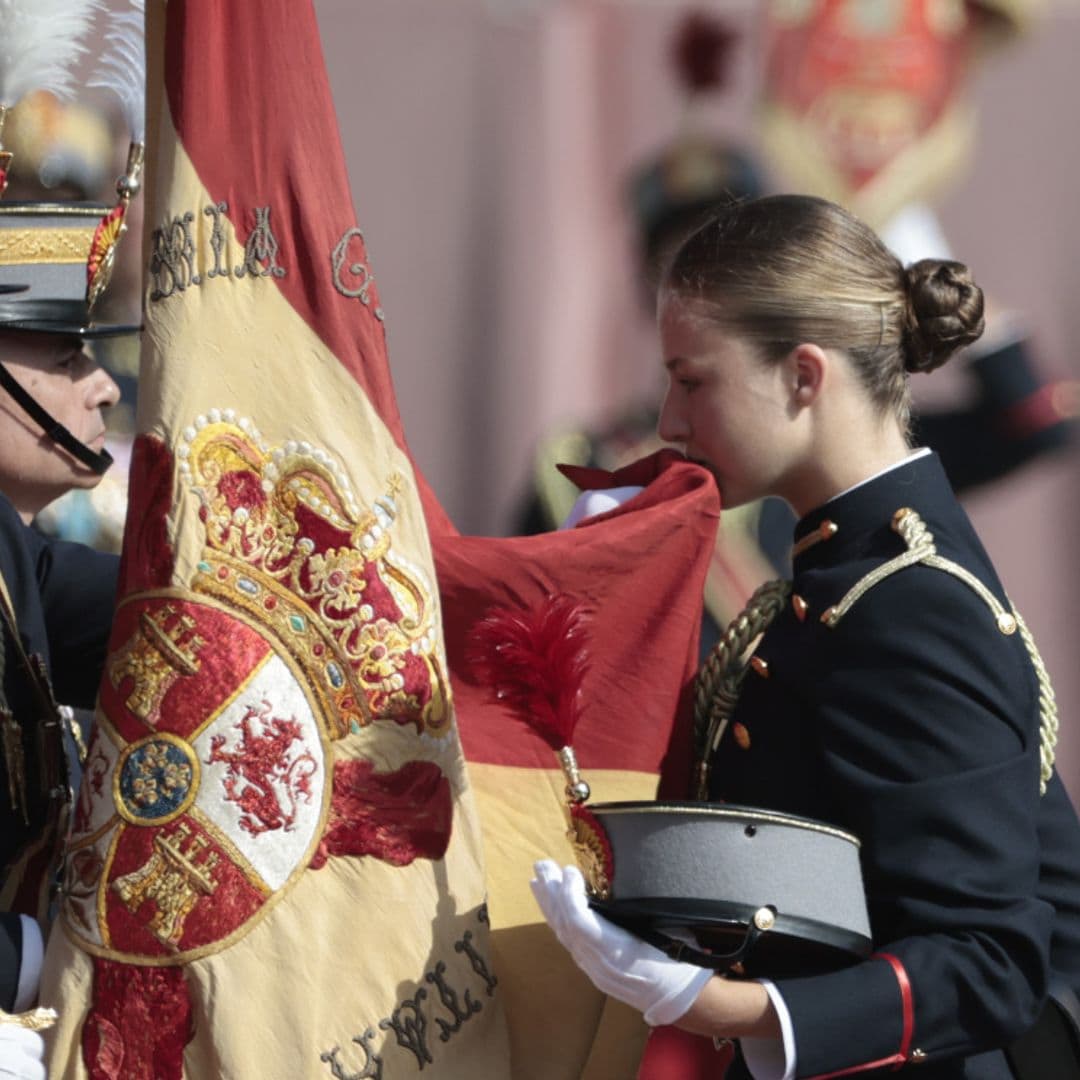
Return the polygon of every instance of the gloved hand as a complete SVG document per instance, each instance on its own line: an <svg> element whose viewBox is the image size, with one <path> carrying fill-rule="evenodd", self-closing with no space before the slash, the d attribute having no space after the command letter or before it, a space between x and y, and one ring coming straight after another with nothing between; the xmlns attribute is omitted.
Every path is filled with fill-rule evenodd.
<svg viewBox="0 0 1080 1080"><path fill-rule="evenodd" d="M534 865L536 877L529 883L545 918L561 943L598 989L641 1011L647 1023L654 1026L673 1023L685 1014L714 973L709 969L670 959L657 949L600 916L588 906L584 880L579 870L572 865L562 869L552 860L541 860Z"/></svg>
<svg viewBox="0 0 1080 1080"><path fill-rule="evenodd" d="M583 491L578 497L564 522L559 526L560 530L570 529L583 520L607 512L628 501L644 490L644 487L635 485L604 489L592 489Z"/></svg>
<svg viewBox="0 0 1080 1080"><path fill-rule="evenodd" d="M6 1080L46 1080L46 1070L44 1064L44 1040L38 1032L10 1023L0 1023L0 1078Z"/></svg>

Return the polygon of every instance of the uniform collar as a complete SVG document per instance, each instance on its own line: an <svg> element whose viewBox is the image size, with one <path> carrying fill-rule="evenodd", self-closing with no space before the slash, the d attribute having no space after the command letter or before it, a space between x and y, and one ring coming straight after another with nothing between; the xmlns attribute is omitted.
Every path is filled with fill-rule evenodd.
<svg viewBox="0 0 1080 1080"><path fill-rule="evenodd" d="M927 508L938 505L942 496L949 497L951 490L937 454L931 452L911 456L834 497L802 518L796 525L794 535L796 551L793 557L793 569L797 573L814 567L833 564L874 551L895 554L903 550L903 541L891 528L892 515L901 507L908 506L925 514Z"/></svg>

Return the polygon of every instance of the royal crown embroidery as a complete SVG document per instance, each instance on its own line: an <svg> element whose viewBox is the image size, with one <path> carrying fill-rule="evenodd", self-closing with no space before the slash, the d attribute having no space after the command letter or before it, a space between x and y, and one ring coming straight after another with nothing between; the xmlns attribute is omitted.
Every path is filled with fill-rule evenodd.
<svg viewBox="0 0 1080 1080"><path fill-rule="evenodd" d="M252 425L229 410L212 410L186 430L179 452L181 477L200 497L207 545L192 587L242 607L262 622L270 624L305 670L311 671L341 735L382 720L415 725L418 732L441 737L449 730L450 714L445 665L439 654L433 591L421 572L391 549L401 476L389 476L384 492L365 509L359 505L341 466L326 452L305 442L290 441L269 451Z"/></svg>

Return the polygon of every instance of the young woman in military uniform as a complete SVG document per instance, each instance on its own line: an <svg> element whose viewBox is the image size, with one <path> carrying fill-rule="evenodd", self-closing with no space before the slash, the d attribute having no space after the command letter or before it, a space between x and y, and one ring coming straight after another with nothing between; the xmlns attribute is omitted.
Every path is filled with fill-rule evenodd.
<svg viewBox="0 0 1080 1080"><path fill-rule="evenodd" d="M1057 725L1051 688L1032 641L933 454L908 445L908 373L932 370L982 333L983 295L961 263L926 259L905 269L869 229L831 202L800 196L775 196L736 205L685 241L662 280L659 310L663 360L671 377L658 431L713 471L727 507L770 494L785 498L798 514L791 588L760 598L754 624L773 616L746 669L738 702L710 730L701 787L711 800L755 805L830 822L859 836L875 954L843 970L769 982L723 978L668 957L600 918L588 906L579 872L539 863L533 891L556 934L598 986L643 1010L647 1021L741 1041L742 1055L731 1072L764 1080L870 1073L918 1065L920 1077L985 1079L1015 1076L1017 1040L1038 1029L1047 1047L1068 1036L1047 1002L1052 987L1064 998L1080 989L1080 824L1052 764ZM1071 1077L1061 1057L1036 1075Z"/></svg>

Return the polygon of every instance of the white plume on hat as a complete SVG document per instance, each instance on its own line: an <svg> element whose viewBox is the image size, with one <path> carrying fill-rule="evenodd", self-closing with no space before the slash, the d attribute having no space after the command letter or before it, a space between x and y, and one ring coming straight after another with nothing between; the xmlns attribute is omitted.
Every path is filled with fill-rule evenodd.
<svg viewBox="0 0 1080 1080"><path fill-rule="evenodd" d="M96 12L102 9L101 0L0 0L0 107L13 107L26 93L45 89L61 99L70 99L73 94L71 66L87 49L83 42Z"/></svg>
<svg viewBox="0 0 1080 1080"><path fill-rule="evenodd" d="M145 135L145 68L144 0L128 0L127 10L109 12L106 36L107 47L87 86L111 90L118 98L133 143L143 143Z"/></svg>

